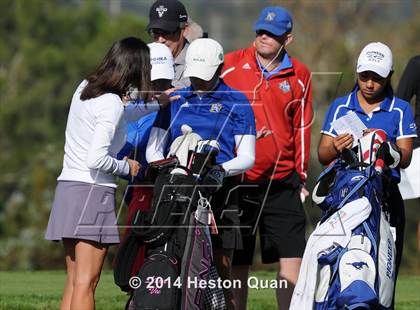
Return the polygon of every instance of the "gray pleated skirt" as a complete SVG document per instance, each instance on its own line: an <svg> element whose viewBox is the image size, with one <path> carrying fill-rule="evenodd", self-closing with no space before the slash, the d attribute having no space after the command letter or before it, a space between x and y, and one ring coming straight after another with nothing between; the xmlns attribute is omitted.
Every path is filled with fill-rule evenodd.
<svg viewBox="0 0 420 310"><path fill-rule="evenodd" d="M89 240L104 244L112 244L119 243L119 234L115 210L115 188L74 181L59 181L56 190L52 209L50 215L47 230L45 234L45 239L57 241L67 238Z"/></svg>

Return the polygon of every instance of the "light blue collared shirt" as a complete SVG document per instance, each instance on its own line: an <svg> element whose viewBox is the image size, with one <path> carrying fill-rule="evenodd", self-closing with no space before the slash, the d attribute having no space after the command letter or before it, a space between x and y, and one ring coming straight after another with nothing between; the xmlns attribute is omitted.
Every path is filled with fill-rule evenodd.
<svg viewBox="0 0 420 310"><path fill-rule="evenodd" d="M258 58L259 57L256 57L258 65L263 73L263 75L265 79L269 79L272 75L274 75L278 73L282 70L290 68L293 66L287 53L286 51L283 55L283 58L281 62L276 68L271 71L267 71L260 62Z"/></svg>

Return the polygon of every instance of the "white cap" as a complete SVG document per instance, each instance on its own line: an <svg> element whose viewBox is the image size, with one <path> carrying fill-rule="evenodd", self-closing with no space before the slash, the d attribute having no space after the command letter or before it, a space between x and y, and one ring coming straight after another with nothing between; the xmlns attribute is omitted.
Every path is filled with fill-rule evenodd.
<svg viewBox="0 0 420 310"><path fill-rule="evenodd" d="M151 72L151 81L160 79L164 79L173 80L174 78L174 63L172 54L169 48L165 45L161 43L151 43L148 44L150 51L150 59L152 67Z"/></svg>
<svg viewBox="0 0 420 310"><path fill-rule="evenodd" d="M186 68L184 72L184 77L196 77L201 79L207 81L211 80L220 64L224 63L224 58L223 49L221 45L216 41L212 39L206 38L201 38L193 41L187 49L185 61L186 61Z"/></svg>
<svg viewBox="0 0 420 310"><path fill-rule="evenodd" d="M389 47L382 43L378 42L373 42L364 47L362 51L359 56L357 64L357 73L368 71L372 71L384 78L388 77L389 74L392 70L393 62L392 57L392 53Z"/></svg>

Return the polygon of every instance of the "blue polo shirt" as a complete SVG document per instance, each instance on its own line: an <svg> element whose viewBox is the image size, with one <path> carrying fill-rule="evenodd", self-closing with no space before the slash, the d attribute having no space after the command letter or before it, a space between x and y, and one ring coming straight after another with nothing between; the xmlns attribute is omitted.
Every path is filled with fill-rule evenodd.
<svg viewBox="0 0 420 310"><path fill-rule="evenodd" d="M156 118L157 112L153 112L142 117L138 120L127 124L127 139L126 143L117 156L118 159L121 159L125 156L131 156L140 163L141 167L138 174L135 179L138 181L144 180L144 173L148 165L145 156L145 152L151 129Z"/></svg>
<svg viewBox="0 0 420 310"><path fill-rule="evenodd" d="M355 86L355 90L347 96L336 99L330 106L327 112L322 128L321 133L335 137L337 134L332 128L332 122L345 115L350 111L354 111L356 114L366 126L368 128L372 128L383 129L387 134L389 140L395 143L397 139L415 137L417 136L416 127L411 109L408 102L398 98L389 93L379 107L374 110L369 114L365 113L359 103L357 97L357 92L359 88Z"/></svg>
<svg viewBox="0 0 420 310"><path fill-rule="evenodd" d="M182 135L181 128L182 124L187 124L192 128L193 132L199 134L203 140L218 140L220 147L220 152L216 159L217 164L223 163L235 157L235 135L256 135L254 115L252 108L246 96L242 93L229 87L221 80L213 92L202 95L195 93L191 87L184 88L177 93L182 96L179 100L172 102L169 106L158 113L154 126L170 131L169 145L178 137Z"/></svg>
<svg viewBox="0 0 420 310"><path fill-rule="evenodd" d="M332 127L332 122L353 110L367 128L383 129L387 134L388 140L394 143L399 139L404 138L417 137L416 127L411 109L408 102L398 98L389 93L378 107L369 114L365 113L359 103L357 96L358 87L356 86L353 92L346 96L337 99L329 106L322 128L321 133L334 137L338 135ZM399 183L399 170L393 169L393 175Z"/></svg>

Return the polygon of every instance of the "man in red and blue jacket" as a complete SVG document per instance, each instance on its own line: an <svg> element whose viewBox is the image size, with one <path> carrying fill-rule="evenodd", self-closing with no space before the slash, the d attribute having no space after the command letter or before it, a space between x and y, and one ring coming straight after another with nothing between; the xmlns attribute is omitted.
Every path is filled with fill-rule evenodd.
<svg viewBox="0 0 420 310"><path fill-rule="evenodd" d="M310 133L313 116L312 105L311 73L308 68L287 53L284 47L292 42L292 18L286 10L280 7L267 7L262 12L254 27L256 38L250 47L232 52L226 55L222 77L228 85L246 94L254 110L257 131L256 158L254 167L245 173L240 191L241 222L244 250L236 251L233 260L233 278L246 281L254 252L257 226L260 230L262 262L267 263L279 262L279 279L288 281L288 288L277 288L278 307L282 309L288 308L294 285L297 281L301 260L305 245L305 219L301 197L307 195L305 187L310 148ZM235 293L235 299L238 309L246 309L247 285L243 285Z"/></svg>

